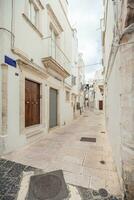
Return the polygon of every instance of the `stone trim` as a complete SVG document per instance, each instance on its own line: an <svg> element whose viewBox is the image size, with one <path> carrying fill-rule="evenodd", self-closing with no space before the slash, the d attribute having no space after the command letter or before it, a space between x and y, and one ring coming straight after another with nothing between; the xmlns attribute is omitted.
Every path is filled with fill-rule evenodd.
<svg viewBox="0 0 134 200"><path fill-rule="evenodd" d="M39 29L38 31L38 29L31 21L23 12L22 15L23 17L26 21L33 29L42 39L43 35L40 31Z"/></svg>
<svg viewBox="0 0 134 200"><path fill-rule="evenodd" d="M40 0L36 0L42 9L45 9L42 1Z"/></svg>
<svg viewBox="0 0 134 200"><path fill-rule="evenodd" d="M29 62L24 61L20 59L18 59L17 62L18 66L19 65L21 69L25 69L27 71L31 71L32 73L39 74L37 75L44 78L48 78L48 74L47 74L45 69L38 66L38 67L33 64L32 64Z"/></svg>
<svg viewBox="0 0 134 200"><path fill-rule="evenodd" d="M8 113L8 65L4 64L1 65L2 69L2 135L7 135L7 125L8 115L7 117Z"/></svg>
<svg viewBox="0 0 134 200"><path fill-rule="evenodd" d="M55 60L50 56L50 57L43 58L42 61L44 65L47 69L50 69L54 71L63 77L64 79L70 76L69 72L65 69L63 68L65 67L63 67Z"/></svg>
<svg viewBox="0 0 134 200"><path fill-rule="evenodd" d="M51 4L47 4L46 6L48 11L48 13L51 19L51 23L49 23L54 25L54 27L56 27L58 34L59 35L62 31L63 33L63 29L55 14L51 6L49 5Z"/></svg>
<svg viewBox="0 0 134 200"><path fill-rule="evenodd" d="M59 2L61 6L61 7L66 19L71 30L73 30L73 29L67 15L63 7L61 0L59 0ZM68 4L68 1L67 2Z"/></svg>
<svg viewBox="0 0 134 200"><path fill-rule="evenodd" d="M45 115L44 111L45 105L44 85L45 84L44 81L46 77L46 75L43 75L43 73L36 70L32 68L27 63L27 65L21 61L18 63L20 70L20 134L22 135L26 135L26 137L31 135L34 133L43 133L45 130L46 126L45 119ZM29 127L25 127L25 79L28 79L32 81L36 82L40 84L40 94L41 98L40 103L40 124L31 126Z"/></svg>

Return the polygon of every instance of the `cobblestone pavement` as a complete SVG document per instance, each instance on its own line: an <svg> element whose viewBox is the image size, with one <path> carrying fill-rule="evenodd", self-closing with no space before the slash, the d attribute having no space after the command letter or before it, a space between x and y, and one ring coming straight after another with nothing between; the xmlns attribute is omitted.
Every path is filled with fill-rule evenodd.
<svg viewBox="0 0 134 200"><path fill-rule="evenodd" d="M105 188L109 193L113 195L120 196L121 192L118 178L115 166L112 158L112 154L107 135L105 131L103 116L103 113L101 113L90 111L86 111L79 119L75 120L69 125L62 128L57 128L53 130L43 138L39 141L35 143L10 154L6 155L4 158L20 163L24 165L30 166L42 169L46 172L62 169L64 171L64 175L66 183L86 188L92 189L97 191L101 188ZM94 142L80 141L82 137L86 137L95 138ZM0 172L0 176L3 172ZM100 199L98 196L96 199Z"/></svg>
<svg viewBox="0 0 134 200"><path fill-rule="evenodd" d="M12 200L16 199L17 194L19 190L21 180L21 176L23 171L27 172L28 171L35 170L35 168L17 163L8 160L2 159L0 159L0 200Z"/></svg>
<svg viewBox="0 0 134 200"><path fill-rule="evenodd" d="M2 159L0 159L0 187L0 200L26 200L24 199L31 200L37 200L34 196L31 198L26 198L28 193L29 194L31 193L27 192L29 187L29 180L25 181L23 179L31 173L31 176L34 177L42 176L42 174L46 174L42 170L28 166L13 162L8 160ZM121 198L116 198L115 196L111 195L105 190L104 189L96 190L91 189L78 186L70 185L72 184L67 184L66 187L67 191L66 192L67 197L65 198L56 198L56 200L107 200L121 200ZM57 190L52 188L51 188L50 192L47 188L48 195L52 194L52 190ZM55 200L55 198L39 198L42 200L48 199L53 200ZM50 186L50 182L49 184L45 183L48 188L48 185ZM64 197L64 188L62 194ZM28 181L28 188L26 187L27 183ZM61 179L61 180L65 178L58 177ZM36 188L36 194L38 190ZM22 197L21 194L23 194L24 195ZM27 194L25 196L24 193L25 193ZM38 179L38 183L39 185L39 181ZM51 174L55 172L50 173ZM32 189L31 191L32 194Z"/></svg>

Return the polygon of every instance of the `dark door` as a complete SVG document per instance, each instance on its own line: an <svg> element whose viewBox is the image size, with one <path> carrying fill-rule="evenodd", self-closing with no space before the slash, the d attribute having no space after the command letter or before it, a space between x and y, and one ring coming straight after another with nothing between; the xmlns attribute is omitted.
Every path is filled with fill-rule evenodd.
<svg viewBox="0 0 134 200"><path fill-rule="evenodd" d="M26 127L38 124L40 124L40 84L37 83L26 79L25 82L25 125Z"/></svg>
<svg viewBox="0 0 134 200"><path fill-rule="evenodd" d="M50 88L50 95L49 110L49 127L52 128L56 126L57 126L57 102L58 104L57 99L57 90L52 88Z"/></svg>
<svg viewBox="0 0 134 200"><path fill-rule="evenodd" d="M99 110L103 110L103 101L99 101Z"/></svg>

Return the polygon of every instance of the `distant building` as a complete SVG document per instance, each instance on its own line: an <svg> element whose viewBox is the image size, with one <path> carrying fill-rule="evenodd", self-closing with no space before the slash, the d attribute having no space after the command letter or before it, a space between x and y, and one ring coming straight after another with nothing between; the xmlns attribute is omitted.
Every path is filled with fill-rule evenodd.
<svg viewBox="0 0 134 200"><path fill-rule="evenodd" d="M84 62L82 53L79 53L78 58L78 89L79 93L78 98L78 102L80 102L80 109L82 113L84 111L85 95L84 89L85 83L85 64Z"/></svg>
<svg viewBox="0 0 134 200"><path fill-rule="evenodd" d="M103 110L104 108L104 81L102 73L102 70L98 70L95 75L93 86L93 90L92 94L94 99L94 108L97 110Z"/></svg>

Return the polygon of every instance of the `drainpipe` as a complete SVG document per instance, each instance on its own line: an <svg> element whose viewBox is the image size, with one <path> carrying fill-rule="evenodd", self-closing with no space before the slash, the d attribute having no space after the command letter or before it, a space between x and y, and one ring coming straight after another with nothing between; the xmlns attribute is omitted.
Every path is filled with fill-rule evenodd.
<svg viewBox="0 0 134 200"><path fill-rule="evenodd" d="M11 5L11 34L12 32L11 37L11 51L14 47L15 37L13 33L14 32L13 28L14 22L14 0L12 0Z"/></svg>
<svg viewBox="0 0 134 200"><path fill-rule="evenodd" d="M119 5L118 0L114 0L113 3L113 4L114 18L116 31L118 32L116 32L118 35L120 39L120 35L118 22L119 18L118 5Z"/></svg>
<svg viewBox="0 0 134 200"><path fill-rule="evenodd" d="M6 32L10 33L11 37L10 45L11 47L11 51L14 47L14 44L15 36L13 32L13 27L14 13L14 0L11 0L11 24L10 25L11 29L10 30L4 27L0 27L0 30L6 31Z"/></svg>

